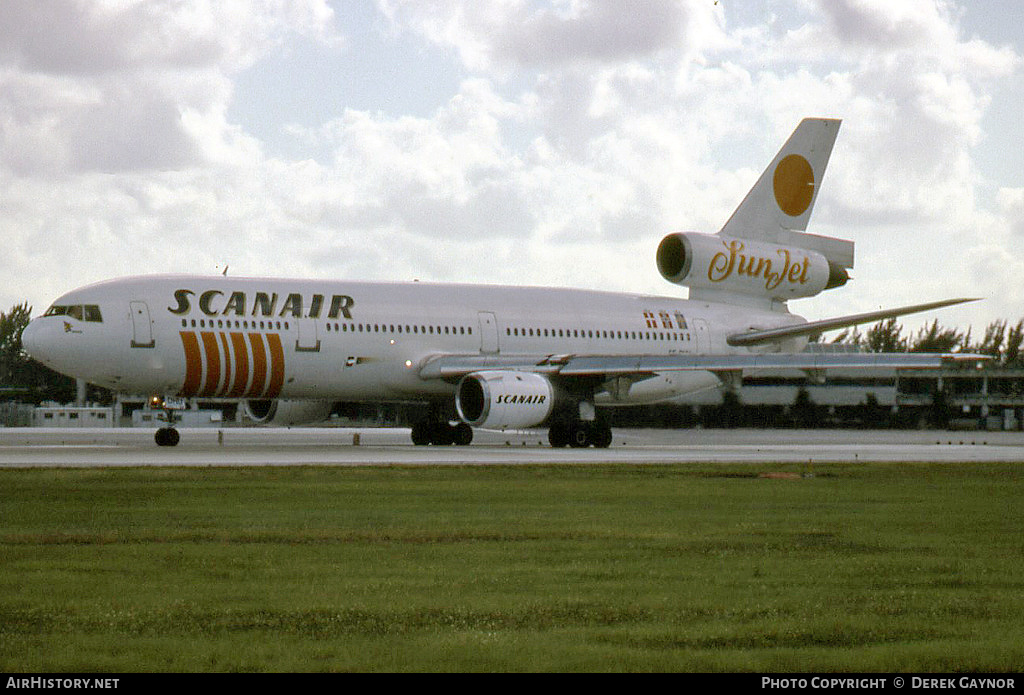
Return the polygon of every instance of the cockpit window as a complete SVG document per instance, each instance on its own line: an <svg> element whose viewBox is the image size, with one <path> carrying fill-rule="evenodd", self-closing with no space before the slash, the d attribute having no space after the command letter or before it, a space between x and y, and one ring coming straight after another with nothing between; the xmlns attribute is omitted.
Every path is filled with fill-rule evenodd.
<svg viewBox="0 0 1024 695"><path fill-rule="evenodd" d="M72 318L89 322L102 322L102 315L98 305L53 305L45 312L44 316L69 316Z"/></svg>

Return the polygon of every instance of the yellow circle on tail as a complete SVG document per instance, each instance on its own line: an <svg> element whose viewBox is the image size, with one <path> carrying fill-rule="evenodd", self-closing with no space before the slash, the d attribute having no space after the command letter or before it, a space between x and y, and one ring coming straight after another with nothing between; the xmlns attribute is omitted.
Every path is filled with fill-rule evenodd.
<svg viewBox="0 0 1024 695"><path fill-rule="evenodd" d="M810 205L814 192L814 177L812 169L807 160L800 155L792 154L782 159L777 166L774 173L773 183L775 199L781 210L788 215L796 217L804 213Z"/></svg>

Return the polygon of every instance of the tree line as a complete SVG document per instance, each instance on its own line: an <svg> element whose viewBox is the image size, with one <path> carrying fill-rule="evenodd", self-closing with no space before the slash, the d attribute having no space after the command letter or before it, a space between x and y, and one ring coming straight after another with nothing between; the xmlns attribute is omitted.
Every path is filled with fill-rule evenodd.
<svg viewBox="0 0 1024 695"><path fill-rule="evenodd" d="M862 334L857 327L843 331L831 343L860 346L871 352L930 352L983 354L991 357L990 366L1014 367L1024 367L1024 352L1021 347L1024 340L1024 318L1011 326L1007 320L995 320L987 326L980 340L973 338L970 327L965 331L955 328L941 326L937 320L920 328L915 335L904 335L902 326L893 318L875 324Z"/></svg>
<svg viewBox="0 0 1024 695"><path fill-rule="evenodd" d="M8 312L0 312L0 400L15 400L37 404L44 401L70 402L75 399L76 387L74 379L60 374L30 358L23 349L21 335L31 318L33 309L26 302L13 306Z"/></svg>

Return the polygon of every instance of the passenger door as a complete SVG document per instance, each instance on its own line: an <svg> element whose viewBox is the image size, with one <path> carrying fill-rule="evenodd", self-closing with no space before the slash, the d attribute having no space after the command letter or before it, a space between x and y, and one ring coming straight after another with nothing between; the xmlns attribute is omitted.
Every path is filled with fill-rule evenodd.
<svg viewBox="0 0 1024 695"><path fill-rule="evenodd" d="M155 347L155 341L152 332L152 324L148 306L144 301L132 301L130 304L130 311L132 320L133 336L131 343L131 348L151 348Z"/></svg>
<svg viewBox="0 0 1024 695"><path fill-rule="evenodd" d="M499 352L498 334L495 314L491 312L478 312L479 322L479 326L481 337L481 345L480 350L481 354L494 354Z"/></svg>

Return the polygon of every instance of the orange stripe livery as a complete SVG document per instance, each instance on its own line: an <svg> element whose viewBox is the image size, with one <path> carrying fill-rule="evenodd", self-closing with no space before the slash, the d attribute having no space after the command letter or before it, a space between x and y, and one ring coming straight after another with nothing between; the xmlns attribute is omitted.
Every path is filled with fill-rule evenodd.
<svg viewBox="0 0 1024 695"><path fill-rule="evenodd" d="M285 379L285 357L280 334L241 333L180 331L185 361L185 377L178 395L185 397L275 398L280 395Z"/></svg>

